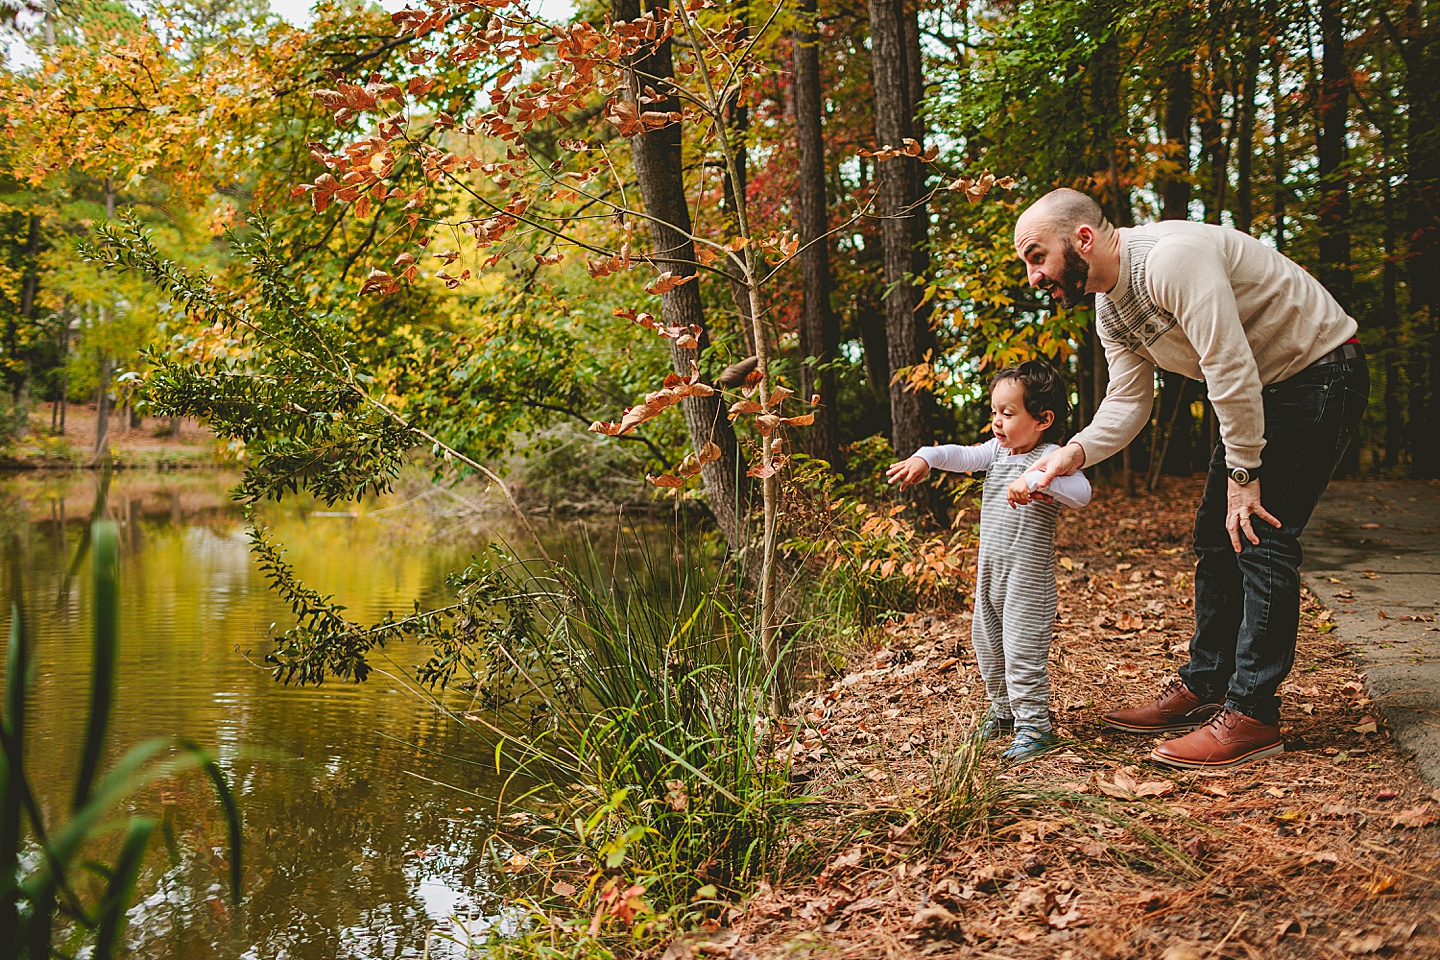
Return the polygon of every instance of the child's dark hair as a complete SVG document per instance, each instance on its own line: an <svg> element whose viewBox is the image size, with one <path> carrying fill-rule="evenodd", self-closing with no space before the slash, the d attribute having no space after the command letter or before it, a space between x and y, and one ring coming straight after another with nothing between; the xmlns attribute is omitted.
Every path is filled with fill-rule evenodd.
<svg viewBox="0 0 1440 960"><path fill-rule="evenodd" d="M1003 380L1013 380L1020 384L1024 392L1025 408L1029 414L1039 420L1047 410L1055 415L1053 422L1043 433L1042 439L1047 442L1058 442L1064 431L1068 412L1068 388L1060 372L1050 363L1040 360L1031 360L1004 368L995 374L988 388L993 392L995 385Z"/></svg>

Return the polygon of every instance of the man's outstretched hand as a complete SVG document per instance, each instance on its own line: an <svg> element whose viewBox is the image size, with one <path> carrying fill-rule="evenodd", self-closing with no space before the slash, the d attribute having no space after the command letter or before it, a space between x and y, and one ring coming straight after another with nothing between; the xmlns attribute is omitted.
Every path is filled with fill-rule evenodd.
<svg viewBox="0 0 1440 960"><path fill-rule="evenodd" d="M1034 489L1030 490L1022 477L1021 482L1014 485L1007 491L1007 498L1011 506L1024 505L1032 501L1054 502L1045 490L1056 477L1073 474L1084 465L1085 453L1080 445L1073 442L1044 454L1031 468L1029 472L1040 471L1042 475Z"/></svg>
<svg viewBox="0 0 1440 960"><path fill-rule="evenodd" d="M886 473L887 481L891 484L899 482L902 490L924 479L930 471L930 465L921 457L912 457L902 461L896 462L889 467Z"/></svg>

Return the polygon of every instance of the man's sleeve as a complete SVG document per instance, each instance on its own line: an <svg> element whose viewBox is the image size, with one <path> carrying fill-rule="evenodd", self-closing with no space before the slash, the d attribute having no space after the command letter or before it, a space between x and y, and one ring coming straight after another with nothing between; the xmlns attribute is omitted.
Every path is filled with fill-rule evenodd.
<svg viewBox="0 0 1440 960"><path fill-rule="evenodd" d="M1084 466L1090 466L1119 452L1135 438L1149 419L1154 393L1154 367L1151 362L1102 335L1110 380L1107 390L1090 424L1071 440L1081 445L1085 453Z"/></svg>
<svg viewBox="0 0 1440 960"><path fill-rule="evenodd" d="M993 439L984 444L971 446L950 444L924 447L920 448L914 455L923 459L933 468L949 472L978 472L987 470L995 460L998 442Z"/></svg>
<svg viewBox="0 0 1440 960"><path fill-rule="evenodd" d="M1216 245L1188 237L1168 237L1156 245L1147 264L1148 278L1156 304L1171 312L1198 355L1208 397L1215 411L1229 467L1259 468L1264 447L1263 389L1254 355L1241 323L1228 271Z"/></svg>

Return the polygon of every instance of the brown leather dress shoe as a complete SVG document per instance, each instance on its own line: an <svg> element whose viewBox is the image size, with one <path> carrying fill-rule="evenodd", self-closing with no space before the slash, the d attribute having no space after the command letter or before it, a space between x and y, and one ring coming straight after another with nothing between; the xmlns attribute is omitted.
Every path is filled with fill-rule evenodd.
<svg viewBox="0 0 1440 960"><path fill-rule="evenodd" d="M1162 743L1151 752L1150 759L1169 766L1187 769L1215 769L1235 766L1251 761L1280 754L1285 750L1278 725L1266 724L1227 707L1214 714L1204 726L1180 738Z"/></svg>
<svg viewBox="0 0 1440 960"><path fill-rule="evenodd" d="M1204 703L1181 682L1178 678L1166 685L1155 700L1144 706L1114 710L1102 715L1102 721L1111 728L1136 733L1150 733L1191 730L1203 724L1222 707L1221 703Z"/></svg>

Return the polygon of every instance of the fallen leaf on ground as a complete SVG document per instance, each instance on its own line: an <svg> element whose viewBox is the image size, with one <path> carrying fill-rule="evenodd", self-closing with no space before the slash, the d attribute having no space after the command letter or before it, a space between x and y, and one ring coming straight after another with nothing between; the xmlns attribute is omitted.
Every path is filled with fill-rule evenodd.
<svg viewBox="0 0 1440 960"><path fill-rule="evenodd" d="M1108 795L1120 799L1131 799L1161 797L1174 791L1175 785L1172 781L1164 780L1139 781L1137 777L1139 772L1135 766L1126 766L1116 770L1111 781L1098 780L1095 785L1099 790Z"/></svg>
<svg viewBox="0 0 1440 960"><path fill-rule="evenodd" d="M911 919L910 926L913 930L925 932L940 936L944 936L961 932L961 919L955 914L941 906L933 905L918 910Z"/></svg>
<svg viewBox="0 0 1440 960"><path fill-rule="evenodd" d="M1406 809L1396 813L1392 819L1391 827L1412 828L1419 828L1431 826L1440 820L1440 814L1431 808L1429 804Z"/></svg>

